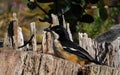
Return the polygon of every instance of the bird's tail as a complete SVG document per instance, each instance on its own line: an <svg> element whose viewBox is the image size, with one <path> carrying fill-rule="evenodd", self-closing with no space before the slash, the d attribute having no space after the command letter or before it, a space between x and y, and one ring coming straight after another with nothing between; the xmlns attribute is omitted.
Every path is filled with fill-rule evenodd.
<svg viewBox="0 0 120 75"><path fill-rule="evenodd" d="M105 65L105 64L101 62L94 59L92 62L94 62L96 64L101 65Z"/></svg>

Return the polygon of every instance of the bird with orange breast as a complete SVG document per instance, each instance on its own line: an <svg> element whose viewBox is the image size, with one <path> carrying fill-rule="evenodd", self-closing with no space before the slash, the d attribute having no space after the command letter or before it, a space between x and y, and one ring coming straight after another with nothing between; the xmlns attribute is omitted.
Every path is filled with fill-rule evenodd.
<svg viewBox="0 0 120 75"><path fill-rule="evenodd" d="M79 63L80 65L84 65L92 62L98 64L102 64L102 63L96 60L85 50L81 47L79 46L75 43L70 40L69 35L65 28L64 27L60 25L58 25L44 29L45 31L50 32L55 36L54 41L54 49L55 47L54 51L56 55L56 56L69 60L73 62Z"/></svg>

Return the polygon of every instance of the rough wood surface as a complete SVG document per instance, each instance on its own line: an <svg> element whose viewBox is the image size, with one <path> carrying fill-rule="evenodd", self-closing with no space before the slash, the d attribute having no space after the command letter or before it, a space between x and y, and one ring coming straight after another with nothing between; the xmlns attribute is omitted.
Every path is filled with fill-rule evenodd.
<svg viewBox="0 0 120 75"><path fill-rule="evenodd" d="M90 55L95 58L95 52L94 45L95 45L94 41L90 38L88 36L86 33L78 33L79 39L79 46L80 46L89 52Z"/></svg>
<svg viewBox="0 0 120 75"><path fill-rule="evenodd" d="M87 73L89 73L89 74L90 75L120 75L120 69L118 69L106 66L94 65L88 65L90 66L86 66L84 70L85 72L85 73L85 75L87 75L88 75L88 74L86 74Z"/></svg>
<svg viewBox="0 0 120 75"><path fill-rule="evenodd" d="M91 56L92 56L98 60L99 61L101 61L112 67L119 68L120 68L120 37L119 37L115 40L109 43L104 43L106 42L100 43L98 43L94 40L88 37L89 36L85 33L81 33L77 34L79 35L79 45L89 52Z"/></svg>
<svg viewBox="0 0 120 75"><path fill-rule="evenodd" d="M18 47L24 45L24 40L22 30L22 28L18 26L17 30L18 28L17 32L18 30ZM17 49L19 50L23 50L23 48L19 48L21 49Z"/></svg>
<svg viewBox="0 0 120 75"><path fill-rule="evenodd" d="M11 21L13 21L13 29L14 33L13 31L14 36L13 34L13 40L11 38L7 32L4 37L5 37L4 40L4 46L5 48L9 48L17 50L22 50L23 48L18 49L18 47L23 45L24 44L24 40L22 32L22 28L19 26L18 25L18 20L16 16L16 13L13 13L13 16ZM12 46L12 41L13 41L13 45Z"/></svg>
<svg viewBox="0 0 120 75"><path fill-rule="evenodd" d="M3 75L120 75L120 70L118 69L113 68L105 66L95 65L91 64L91 65L84 66L80 66L80 65L63 59L55 57L55 56L50 55L46 54L42 54L41 52L41 54L31 51L28 52L27 50L26 52L24 51L6 50L2 50L1 48L0 53L0 74Z"/></svg>
<svg viewBox="0 0 120 75"><path fill-rule="evenodd" d="M52 24L53 26L58 25L59 25L59 21L58 16L54 15L56 14L51 14L52 20Z"/></svg>
<svg viewBox="0 0 120 75"><path fill-rule="evenodd" d="M77 75L78 71L80 67L80 65L78 64L72 63L74 62L67 61L63 59L58 58L51 55L43 54L38 54L34 52L24 52L20 51L6 50L0 50L0 74L3 75Z"/></svg>
<svg viewBox="0 0 120 75"><path fill-rule="evenodd" d="M3 46L4 48L8 48L12 49L12 40L8 37L8 33L5 33L4 38Z"/></svg>
<svg viewBox="0 0 120 75"><path fill-rule="evenodd" d="M70 24L68 23L66 23L64 15L62 15L63 22L63 26L67 31L69 35L71 41L73 41L72 34L70 30Z"/></svg>
<svg viewBox="0 0 120 75"><path fill-rule="evenodd" d="M44 53L53 54L54 55L53 42L53 37L50 32L45 32L44 30L43 34L42 43L42 47L41 52Z"/></svg>
<svg viewBox="0 0 120 75"><path fill-rule="evenodd" d="M36 35L36 29L35 22L32 22L30 25L31 37L34 33L34 36L32 40L32 50L35 51L37 50L37 46Z"/></svg>
<svg viewBox="0 0 120 75"><path fill-rule="evenodd" d="M110 66L118 68L120 68L120 37L117 38L117 39L112 42L111 43L109 52L108 57L110 58L106 58L110 60L109 61Z"/></svg>
<svg viewBox="0 0 120 75"><path fill-rule="evenodd" d="M73 41L72 34L70 30L70 26L68 22L66 25L66 29L69 35L71 41Z"/></svg>
<svg viewBox="0 0 120 75"><path fill-rule="evenodd" d="M18 23L17 14L15 13L13 13L13 22L14 20L13 24L14 36L13 37L14 41L13 39L14 43L14 47L12 47L16 50L18 46L18 36L19 38L18 33Z"/></svg>

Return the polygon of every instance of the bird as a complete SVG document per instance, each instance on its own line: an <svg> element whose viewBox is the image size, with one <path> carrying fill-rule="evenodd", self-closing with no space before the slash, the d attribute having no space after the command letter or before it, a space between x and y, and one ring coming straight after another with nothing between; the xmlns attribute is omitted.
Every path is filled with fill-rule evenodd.
<svg viewBox="0 0 120 75"><path fill-rule="evenodd" d="M94 62L92 63L98 64L102 64L102 63L93 58L88 52L78 45L70 40L69 35L66 29L61 25L58 25L44 29L45 31L52 32L52 34L53 34L57 35L54 41L55 50L54 51L58 57L62 57L61 58L69 60L73 62L80 63L78 64L83 65L88 64Z"/></svg>

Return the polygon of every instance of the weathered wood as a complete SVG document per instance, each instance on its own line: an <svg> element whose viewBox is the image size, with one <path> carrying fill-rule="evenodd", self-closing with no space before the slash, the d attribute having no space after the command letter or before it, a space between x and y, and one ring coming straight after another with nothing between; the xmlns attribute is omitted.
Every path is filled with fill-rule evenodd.
<svg viewBox="0 0 120 75"><path fill-rule="evenodd" d="M46 37L46 33L48 32L43 32L42 38L42 42L41 51L39 51L43 53L47 52L47 47L46 44L47 46L46 41L47 43Z"/></svg>
<svg viewBox="0 0 120 75"><path fill-rule="evenodd" d="M45 32L44 30L43 34L42 43L42 51L41 52L50 54L54 54L53 43L53 37L50 32Z"/></svg>
<svg viewBox="0 0 120 75"><path fill-rule="evenodd" d="M118 69L112 68L112 67L96 65L93 64L84 66L80 66L80 65L63 59L59 58L56 57L51 55L45 54L39 53L41 54L31 51L23 51L7 50L2 50L4 49L0 50L0 74L3 75L120 75L120 70Z"/></svg>
<svg viewBox="0 0 120 75"><path fill-rule="evenodd" d="M88 51L86 52L89 52L91 56L95 58L95 51L94 46L94 42L91 38L90 39L86 33L78 33L79 39L79 46L80 46L86 50Z"/></svg>
<svg viewBox="0 0 120 75"><path fill-rule="evenodd" d="M118 69L106 66L94 65L89 65L87 66L86 66L84 70L85 72L84 71L85 74L84 75L88 75L89 72L89 75L120 75L120 69ZM87 73L88 74L86 74L86 73Z"/></svg>
<svg viewBox="0 0 120 75"><path fill-rule="evenodd" d="M52 20L52 24L53 26L58 25L59 25L59 20L57 16L53 14L51 14Z"/></svg>
<svg viewBox="0 0 120 75"><path fill-rule="evenodd" d="M22 28L18 26L17 31L18 31L17 35L18 33L17 37L18 35L18 42L17 40L18 46L18 47L24 45L24 40L22 30ZM21 49L17 49L19 50L23 50L25 48L19 48Z"/></svg>
<svg viewBox="0 0 120 75"><path fill-rule="evenodd" d="M66 29L67 28L65 19L64 15L62 15L63 23L63 27Z"/></svg>
<svg viewBox="0 0 120 75"><path fill-rule="evenodd" d="M71 41L73 41L72 34L70 30L70 26L68 22L66 25L66 29L69 35Z"/></svg>
<svg viewBox="0 0 120 75"><path fill-rule="evenodd" d="M63 22L63 26L67 31L69 35L71 41L73 41L72 34L70 30L70 26L69 23L66 23L64 15L62 15Z"/></svg>
<svg viewBox="0 0 120 75"><path fill-rule="evenodd" d="M11 21L11 23L13 21L13 26L11 26L12 28L11 29L13 29L13 32L11 34L15 34L11 36L7 33L5 34L5 38L4 38L4 46L6 48L7 47L7 48L15 49L15 50L22 50L22 48L18 49L18 47L24 44L23 34L22 34L22 28L18 26L18 20L16 16L16 13L13 13L13 17ZM10 26L10 25L9 25ZM12 30L11 31L12 31ZM13 39L12 39L13 38Z"/></svg>
<svg viewBox="0 0 120 75"><path fill-rule="evenodd" d="M13 22L14 20L13 25L14 34L13 38L14 40L13 39L14 43L14 49L16 50L18 46L18 20L16 14L17 13L13 13Z"/></svg>
<svg viewBox="0 0 120 75"><path fill-rule="evenodd" d="M95 58L99 61L101 61L112 67L120 68L120 37L119 37L115 40L110 43L104 43L106 42L101 43L97 43L97 42L90 38L88 38L87 34L83 33L79 33L79 45L89 52L91 56L93 56Z"/></svg>
<svg viewBox="0 0 120 75"><path fill-rule="evenodd" d="M109 53L108 57L109 56L108 60L109 59L110 66L118 68L120 68L120 37L117 38L117 39L112 42L111 43Z"/></svg>
<svg viewBox="0 0 120 75"><path fill-rule="evenodd" d="M8 33L5 33L4 37L3 46L5 48L11 48L9 49L13 48L12 45L12 40L8 37Z"/></svg>
<svg viewBox="0 0 120 75"><path fill-rule="evenodd" d="M43 54L38 54L35 52L28 52L18 51L4 50L0 50L0 74L3 75L77 75L78 71L79 71L80 65L78 64L72 63L74 62L67 61L63 59L55 57L51 55Z"/></svg>
<svg viewBox="0 0 120 75"><path fill-rule="evenodd" d="M32 50L35 51L37 50L37 46L36 35L36 29L35 22L32 22L30 25L31 36L34 35L34 37L32 39Z"/></svg>

